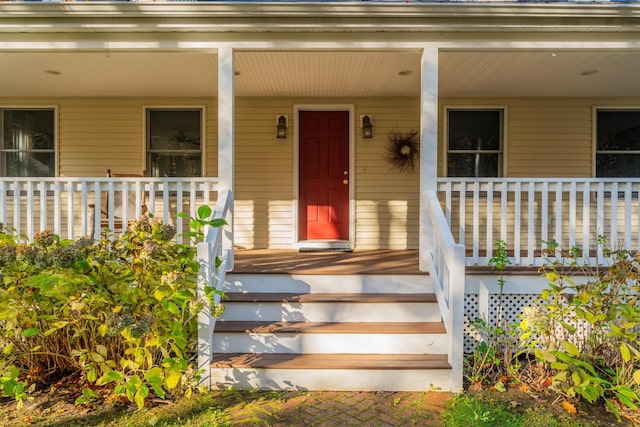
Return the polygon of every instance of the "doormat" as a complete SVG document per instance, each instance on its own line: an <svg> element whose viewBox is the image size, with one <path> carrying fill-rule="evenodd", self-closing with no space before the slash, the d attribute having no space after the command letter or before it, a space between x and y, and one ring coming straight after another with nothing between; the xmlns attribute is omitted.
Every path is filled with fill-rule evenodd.
<svg viewBox="0 0 640 427"><path fill-rule="evenodd" d="M348 248L323 248L305 247L301 247L303 248L299 248L299 252L352 252L353 250L354 249Z"/></svg>

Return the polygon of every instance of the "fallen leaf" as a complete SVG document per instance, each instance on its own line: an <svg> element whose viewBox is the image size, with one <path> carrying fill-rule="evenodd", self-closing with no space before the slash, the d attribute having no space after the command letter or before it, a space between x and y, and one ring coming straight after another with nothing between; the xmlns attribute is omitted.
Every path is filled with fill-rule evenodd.
<svg viewBox="0 0 640 427"><path fill-rule="evenodd" d="M522 403L514 400L510 402L511 407L514 408L515 408L522 405Z"/></svg>
<svg viewBox="0 0 640 427"><path fill-rule="evenodd" d="M563 401L562 404L563 407L565 411L571 414L576 414L577 412L575 405L567 401Z"/></svg>
<svg viewBox="0 0 640 427"><path fill-rule="evenodd" d="M531 387L528 385L524 383L519 383L518 386L518 388L520 391L527 392L531 390Z"/></svg>

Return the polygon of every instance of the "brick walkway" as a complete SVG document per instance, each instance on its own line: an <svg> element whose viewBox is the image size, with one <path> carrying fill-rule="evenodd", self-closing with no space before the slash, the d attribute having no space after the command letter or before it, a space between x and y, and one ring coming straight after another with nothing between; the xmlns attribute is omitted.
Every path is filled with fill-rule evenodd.
<svg viewBox="0 0 640 427"><path fill-rule="evenodd" d="M449 393L431 392L292 392L276 398L266 396L249 399L241 403L236 402L225 409L225 421L235 426L341 426L442 426L441 411L451 397Z"/></svg>

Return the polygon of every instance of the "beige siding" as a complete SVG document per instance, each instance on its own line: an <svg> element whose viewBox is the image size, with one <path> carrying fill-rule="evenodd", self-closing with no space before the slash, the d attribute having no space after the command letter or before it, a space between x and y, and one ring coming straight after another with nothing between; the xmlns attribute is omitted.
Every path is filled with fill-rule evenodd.
<svg viewBox="0 0 640 427"><path fill-rule="evenodd" d="M297 127L294 105L332 106L336 104L353 106L353 168L350 178L353 185L354 241L356 249L388 248L393 249L418 248L419 174L405 174L391 168L386 159L386 136L390 130L408 131L419 128L419 98L238 98L236 102L235 232L237 246L247 248L289 248L296 243L295 146ZM50 105L59 107L59 174L66 176L103 176L107 168L125 172L136 172L144 168L144 106L205 106L206 144L206 176L217 176L217 111L215 98L166 99L154 98L41 99L23 100L0 98L0 104L13 106ZM640 99L441 99L440 104L440 153L420 153L440 160L440 174L444 175L445 146L443 124L445 107L464 106L505 107L507 124L505 155L505 175L512 177L591 177L593 160L592 113L594 106L639 106ZM362 139L359 120L360 114L371 114L374 126L372 139ZM276 116L289 115L288 138L283 140L275 137ZM523 209L523 226L528 222L527 211ZM486 225L482 224L480 233L486 236ZM466 240L470 237L471 228L468 222ZM536 206L534 221L540 215Z"/></svg>
<svg viewBox="0 0 640 427"><path fill-rule="evenodd" d="M354 142L355 168L349 177L354 185L355 213L355 246L360 249L387 248L401 249L418 246L418 174L407 175L391 169L385 159L386 134L391 129L406 130L418 128L419 102L416 98L387 99L383 98L346 100L342 99L247 98L237 100L236 127L236 245L246 248L290 248L295 242L295 172L294 143L297 126L293 105L354 105ZM361 114L369 114L373 117L374 139L361 138L359 118ZM288 139L284 140L275 138L276 116L286 113L289 117Z"/></svg>
<svg viewBox="0 0 640 427"><path fill-rule="evenodd" d="M573 98L569 99L553 98L483 98L481 99L441 99L440 134L440 174L444 176L446 172L445 160L446 148L443 119L447 107L463 106L468 107L505 107L507 127L505 155L505 176L512 177L591 177L594 159L592 128L593 107L620 106L640 106L640 98Z"/></svg>
<svg viewBox="0 0 640 427"><path fill-rule="evenodd" d="M42 99L16 99L0 98L0 106L56 106L58 110L58 175L63 176L104 176L109 168L120 173L138 173L144 169L144 106L172 107L187 106L205 107L205 176L217 176L217 115L216 100L212 98L199 99L149 98L86 98Z"/></svg>

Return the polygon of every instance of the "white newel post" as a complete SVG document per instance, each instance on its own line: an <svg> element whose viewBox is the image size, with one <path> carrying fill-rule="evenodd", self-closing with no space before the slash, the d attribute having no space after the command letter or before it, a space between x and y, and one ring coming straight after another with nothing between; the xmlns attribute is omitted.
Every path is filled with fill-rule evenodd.
<svg viewBox="0 0 640 427"><path fill-rule="evenodd" d="M431 191L437 192L437 158L438 146L437 142L438 116L438 47L427 47L423 50L421 72L421 101L420 124L420 234L419 238L420 266L421 271L428 271L425 254L432 245L430 241L433 237L433 231L429 229L431 223L425 219L429 215L426 203L426 192Z"/></svg>
<svg viewBox="0 0 640 427"><path fill-rule="evenodd" d="M234 150L235 141L234 136L235 110L234 103L235 99L234 88L234 68L233 49L228 47L218 49L218 158L219 194L228 189L231 193L231 200L227 217L228 225L223 236L222 245L223 251L228 251L227 269L232 270L234 265L233 252L233 239L234 197L234 171L235 167Z"/></svg>

